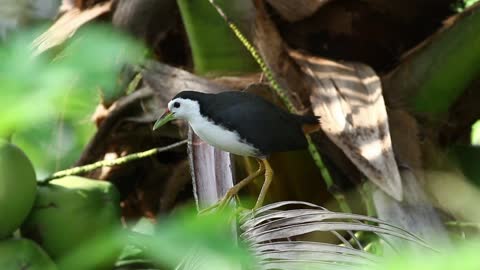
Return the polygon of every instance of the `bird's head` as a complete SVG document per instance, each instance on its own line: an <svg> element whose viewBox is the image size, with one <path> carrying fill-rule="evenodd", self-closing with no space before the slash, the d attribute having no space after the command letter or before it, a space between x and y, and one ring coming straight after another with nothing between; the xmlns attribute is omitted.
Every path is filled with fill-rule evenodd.
<svg viewBox="0 0 480 270"><path fill-rule="evenodd" d="M200 106L198 101L193 97L185 95L185 93L189 93L186 91L182 92L176 96L170 101L168 103L167 108L162 116L158 119L154 125L153 130L155 130L174 119L180 119L190 121L195 117L200 116Z"/></svg>

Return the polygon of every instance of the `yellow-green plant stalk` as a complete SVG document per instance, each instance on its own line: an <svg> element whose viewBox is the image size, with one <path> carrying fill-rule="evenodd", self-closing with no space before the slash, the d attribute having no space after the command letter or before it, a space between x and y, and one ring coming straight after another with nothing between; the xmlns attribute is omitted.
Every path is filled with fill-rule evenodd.
<svg viewBox="0 0 480 270"><path fill-rule="evenodd" d="M182 141L163 147L155 148L142 152L135 153L111 160L103 160L93 163L82 166L72 168L60 171L55 173L49 177L43 180L39 181L39 184L48 184L51 180L62 177L66 176L82 174L88 172L92 171L101 167L110 167L119 165L127 163L136 160L141 159L152 156L161 152L167 151L176 147L186 144L188 140L182 140Z"/></svg>

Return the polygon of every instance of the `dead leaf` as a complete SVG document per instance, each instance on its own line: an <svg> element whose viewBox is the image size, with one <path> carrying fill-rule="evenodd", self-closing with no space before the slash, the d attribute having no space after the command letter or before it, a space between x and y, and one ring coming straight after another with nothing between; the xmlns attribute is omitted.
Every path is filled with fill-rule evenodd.
<svg viewBox="0 0 480 270"><path fill-rule="evenodd" d="M189 134L189 142L188 147L190 168L192 177L194 195L198 209L202 209L212 205L219 201L233 185L232 164L229 153L222 151L214 147L203 141L190 129Z"/></svg>
<svg viewBox="0 0 480 270"><path fill-rule="evenodd" d="M145 41L149 48L157 48L167 35L168 32L174 27L177 17L171 14L176 14L177 10L176 0L157 1L155 0L130 1L132 0L117 0L112 12L112 23L114 27L130 34L140 40Z"/></svg>
<svg viewBox="0 0 480 270"><path fill-rule="evenodd" d="M372 196L375 203L376 210L379 217L388 222L406 230L420 237L430 245L444 248L450 246L451 243L446 229L443 222L435 209L428 199L417 177L410 168L401 168L401 177L403 181L404 192L409 195L401 202L397 202L380 190L374 191ZM399 244L397 239L389 239L392 243ZM403 246L405 247L414 248L413 246Z"/></svg>
<svg viewBox="0 0 480 270"><path fill-rule="evenodd" d="M110 11L112 2L110 1L97 5L82 11L77 8L70 9L65 13L45 32L32 42L32 46L34 50L34 55L38 55L53 47L60 45L72 36L81 26L97 17Z"/></svg>
<svg viewBox="0 0 480 270"><path fill-rule="evenodd" d="M332 0L299 0L295 1L287 0L267 0L268 3L273 6L276 11L284 18L289 21L292 22L298 21L310 16L314 13L321 7Z"/></svg>
<svg viewBox="0 0 480 270"><path fill-rule="evenodd" d="M322 118L322 128L326 135L342 150L364 175L392 197L400 201L402 200L402 186L401 181L392 147L387 114L383 98L380 80L372 69L365 65L354 63L339 63L320 58L303 55L297 52L292 52L291 56L295 58L311 81L312 88L311 99L314 114Z"/></svg>
<svg viewBox="0 0 480 270"><path fill-rule="evenodd" d="M273 22L270 19L267 13L266 13L263 1L256 1L256 8L257 8L255 24L254 41L258 51L266 64L271 70L275 80L286 93L285 93L293 104L297 112L304 112L305 108L305 104L308 104L309 94L309 90L305 85L303 75L297 64L288 55L285 49L285 45Z"/></svg>

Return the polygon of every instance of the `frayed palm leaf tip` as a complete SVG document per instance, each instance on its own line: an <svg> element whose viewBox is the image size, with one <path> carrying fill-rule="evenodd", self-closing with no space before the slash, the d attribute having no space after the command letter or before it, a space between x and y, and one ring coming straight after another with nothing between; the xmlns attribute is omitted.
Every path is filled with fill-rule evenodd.
<svg viewBox="0 0 480 270"><path fill-rule="evenodd" d="M356 236L360 232L374 233L388 245L393 245L386 240L387 237L394 237L406 242L415 244L429 252L433 251L423 240L404 230L381 220L375 218L354 214L332 212L322 207L310 203L293 201L285 201L264 206L254 211L246 211L239 220L242 233L241 238L247 242L257 258L262 269L371 269L367 267L380 265L381 257L366 251L365 243ZM337 238L339 245L303 240L305 235L319 232L333 235ZM302 209L282 210L286 208L290 209L300 207ZM401 248L392 246L393 251Z"/></svg>

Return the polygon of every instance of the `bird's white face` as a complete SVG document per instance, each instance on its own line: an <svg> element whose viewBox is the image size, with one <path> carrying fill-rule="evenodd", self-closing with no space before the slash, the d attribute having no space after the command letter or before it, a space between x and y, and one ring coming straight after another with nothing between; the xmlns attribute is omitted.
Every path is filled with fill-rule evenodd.
<svg viewBox="0 0 480 270"><path fill-rule="evenodd" d="M167 109L161 117L156 121L154 125L153 130L155 130L174 119L179 119L188 121L191 125L191 122L202 118L201 116L199 104L198 102L190 99L176 98L172 100L167 104Z"/></svg>
<svg viewBox="0 0 480 270"><path fill-rule="evenodd" d="M200 107L197 101L194 101L190 99L176 98L177 99L172 99L168 104L168 110L172 113L175 118L176 119L180 119L189 121L195 117L200 116Z"/></svg>
<svg viewBox="0 0 480 270"><path fill-rule="evenodd" d="M175 98L168 103L168 110L172 113L173 113L174 118L179 119L190 121L197 117L201 117L199 103L195 101L188 99L179 98Z"/></svg>

